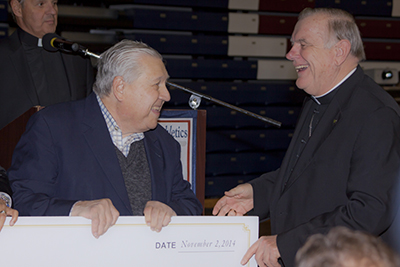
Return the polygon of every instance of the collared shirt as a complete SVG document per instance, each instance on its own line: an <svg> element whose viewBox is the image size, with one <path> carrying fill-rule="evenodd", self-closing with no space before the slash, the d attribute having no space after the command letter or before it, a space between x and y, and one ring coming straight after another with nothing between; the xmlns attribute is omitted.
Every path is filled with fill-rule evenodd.
<svg viewBox="0 0 400 267"><path fill-rule="evenodd" d="M283 191L303 151L316 128L320 120L323 116L326 110L337 92L337 88L356 71L356 67L343 79L335 86L326 93L322 95L317 97L311 96L312 101L308 110L307 113L304 113L306 117L304 121L303 125L296 127L301 127L298 139L296 141L289 159L289 162L286 169L284 178L285 182L282 188Z"/></svg>
<svg viewBox="0 0 400 267"><path fill-rule="evenodd" d="M114 144L123 154L126 158L128 156L130 148L132 143L144 139L144 134L142 133L134 133L124 138L123 138L121 129L120 128L117 124L116 122L103 103L99 96L96 95L96 97L105 120L112 140Z"/></svg>
<svg viewBox="0 0 400 267"><path fill-rule="evenodd" d="M27 66L26 67L30 72L33 84L32 85L35 91L37 98L31 103L34 105L48 106L57 103L69 101L74 99L69 82L63 58L60 52L51 52L47 51L41 47L41 40L34 36L18 28L17 33L22 45L23 50L26 57Z"/></svg>
<svg viewBox="0 0 400 267"><path fill-rule="evenodd" d="M356 71L357 67L356 67L337 84L334 87L324 94L320 96L312 96L314 100L316 100L318 104L319 101L317 99L325 96L326 95L327 95L334 90L339 86L346 80Z"/></svg>

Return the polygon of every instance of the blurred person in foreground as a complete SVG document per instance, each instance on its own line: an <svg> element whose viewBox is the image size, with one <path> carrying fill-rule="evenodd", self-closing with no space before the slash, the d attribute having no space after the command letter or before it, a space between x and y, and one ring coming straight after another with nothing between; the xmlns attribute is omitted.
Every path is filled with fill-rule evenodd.
<svg viewBox="0 0 400 267"><path fill-rule="evenodd" d="M359 267L400 267L400 261L399 256L388 246L381 239L364 232L351 230L345 227L336 227L331 229L327 235L319 234L312 235L301 249L296 253L296 267Z"/></svg>

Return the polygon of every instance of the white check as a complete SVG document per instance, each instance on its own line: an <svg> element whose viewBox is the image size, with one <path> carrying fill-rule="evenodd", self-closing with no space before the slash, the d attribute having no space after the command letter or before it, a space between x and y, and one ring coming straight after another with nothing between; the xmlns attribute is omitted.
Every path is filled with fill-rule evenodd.
<svg viewBox="0 0 400 267"><path fill-rule="evenodd" d="M258 238L258 217L249 216L239 217L183 216L173 217L171 223L159 233L151 231L145 223L143 216L137 217L119 217L117 224L109 229L104 235L97 239L92 236L90 226L91 220L79 217L20 217L13 227L8 226L9 217L0 235L1 244L0 255L1 266L75 266L120 266L151 267L155 266L194 267L228 267L242 266L240 262L246 251ZM246 266L251 267L257 267L254 256Z"/></svg>

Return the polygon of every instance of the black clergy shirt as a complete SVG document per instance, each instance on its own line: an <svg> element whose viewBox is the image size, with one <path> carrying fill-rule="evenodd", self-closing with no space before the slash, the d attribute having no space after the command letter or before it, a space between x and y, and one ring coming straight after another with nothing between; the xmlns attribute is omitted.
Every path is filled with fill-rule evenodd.
<svg viewBox="0 0 400 267"><path fill-rule="evenodd" d="M303 125L301 127L299 138L295 142L295 146L293 152L290 156L289 164L286 169L284 178L285 180L284 187L287 183L295 166L310 138L312 138L312 134L315 130L319 122L335 95L339 88L337 88L327 94L318 98L311 96L311 102L309 108L305 108L303 112L306 112L306 118Z"/></svg>
<svg viewBox="0 0 400 267"><path fill-rule="evenodd" d="M38 46L38 38L31 35L20 29L17 30L25 53L36 91L39 102L33 104L36 105L46 106L60 102L71 101L71 92L63 60L59 51L50 52Z"/></svg>

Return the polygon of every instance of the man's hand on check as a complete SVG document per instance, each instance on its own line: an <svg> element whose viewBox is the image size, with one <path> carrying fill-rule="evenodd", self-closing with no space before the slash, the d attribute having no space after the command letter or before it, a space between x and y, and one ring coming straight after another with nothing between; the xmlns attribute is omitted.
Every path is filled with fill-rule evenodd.
<svg viewBox="0 0 400 267"><path fill-rule="evenodd" d="M16 222L18 218L19 213L17 210L7 207L6 203L2 200L0 200L0 232L5 222L7 216L12 216L12 218L9 223L10 226L13 226Z"/></svg>
<svg viewBox="0 0 400 267"><path fill-rule="evenodd" d="M92 233L94 237L98 238L106 232L109 228L115 224L119 216L119 212L113 205L111 199L98 199L100 200L85 201L81 201L76 203L73 207L71 212L71 216L81 216L92 220Z"/></svg>
<svg viewBox="0 0 400 267"><path fill-rule="evenodd" d="M167 205L161 202L157 201L148 201L144 209L144 212L146 224L150 226L151 230L158 232L160 232L162 228L162 227L166 226L170 223L171 219L172 216L176 216L176 213Z"/></svg>
<svg viewBox="0 0 400 267"><path fill-rule="evenodd" d="M241 264L244 265L248 262L253 255L255 255L255 259L259 267L260 266L277 267L281 267L278 261L280 254L277 245L277 235L271 236L263 236L258 239L258 241L253 244L248 250L242 259Z"/></svg>
<svg viewBox="0 0 400 267"><path fill-rule="evenodd" d="M253 199L253 187L249 184L241 184L234 188L229 191L225 192L225 196L218 201L214 207L213 211L213 215L224 216L226 215L231 216L242 216L252 209L254 208Z"/></svg>

